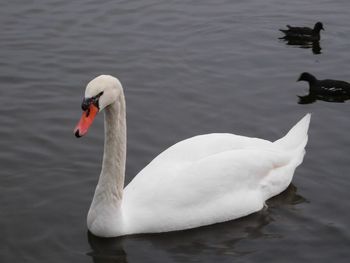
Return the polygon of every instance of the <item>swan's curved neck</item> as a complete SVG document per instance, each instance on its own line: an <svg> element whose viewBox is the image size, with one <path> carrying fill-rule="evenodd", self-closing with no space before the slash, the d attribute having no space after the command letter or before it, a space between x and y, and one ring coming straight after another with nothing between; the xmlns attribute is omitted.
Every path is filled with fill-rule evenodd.
<svg viewBox="0 0 350 263"><path fill-rule="evenodd" d="M120 95L114 103L105 108L105 134L104 149L102 169L96 189L93 202L96 201L107 201L115 205L120 204L123 194L125 172L126 152L126 125L125 100L123 91L121 91Z"/></svg>

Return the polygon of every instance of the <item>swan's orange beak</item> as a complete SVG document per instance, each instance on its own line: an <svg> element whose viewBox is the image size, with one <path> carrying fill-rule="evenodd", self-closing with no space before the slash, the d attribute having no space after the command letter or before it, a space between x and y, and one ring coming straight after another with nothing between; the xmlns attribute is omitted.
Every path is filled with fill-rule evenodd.
<svg viewBox="0 0 350 263"><path fill-rule="evenodd" d="M98 107L91 103L86 111L83 112L82 116L75 129L74 128L74 133L77 138L81 137L86 134L94 119L99 110Z"/></svg>

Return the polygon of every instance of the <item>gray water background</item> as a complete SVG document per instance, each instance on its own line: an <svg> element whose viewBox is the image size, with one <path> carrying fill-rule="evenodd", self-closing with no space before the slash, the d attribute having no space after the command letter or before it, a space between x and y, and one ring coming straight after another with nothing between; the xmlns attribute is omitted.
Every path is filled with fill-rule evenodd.
<svg viewBox="0 0 350 263"><path fill-rule="evenodd" d="M301 72L308 71L320 78L332 78L350 81L350 1L306 1L256 0L234 1L225 0L169 1L154 0L132 1L71 1L65 0L47 1L39 0L19 1L15 0L2 3L0 11L0 242L0 262L349 262L350 252L349 103L329 103L321 101L305 105L299 105L297 95L307 94L307 84L295 82ZM296 171L292 185L286 192L270 201L268 209L242 219L192 230L156 235L143 235L104 240L88 235L86 227L86 216L100 169L103 147L103 117L99 116L86 137L78 141L73 135L73 129L82 113L80 107L86 83L101 73L117 76L123 84L127 101L128 147L126 184L161 151L178 141L199 134L214 132L228 132L273 140L282 136L307 112L313 112L306 155L303 163ZM321 54L315 56L310 49L287 45L277 38L283 35L277 30L287 25L311 26L317 21L322 21L326 31L321 33Z"/></svg>

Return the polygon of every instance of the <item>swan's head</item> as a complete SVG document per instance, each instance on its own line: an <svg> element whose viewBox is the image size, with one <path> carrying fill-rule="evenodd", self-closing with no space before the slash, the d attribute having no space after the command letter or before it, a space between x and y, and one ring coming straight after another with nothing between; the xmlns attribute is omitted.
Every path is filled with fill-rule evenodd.
<svg viewBox="0 0 350 263"><path fill-rule="evenodd" d="M82 106L83 114L74 131L75 137L80 137L86 134L94 119L98 112L102 111L102 110L116 101L122 91L122 86L118 79L112 76L108 75L100 75L89 82L86 87L85 94L83 99Z"/></svg>

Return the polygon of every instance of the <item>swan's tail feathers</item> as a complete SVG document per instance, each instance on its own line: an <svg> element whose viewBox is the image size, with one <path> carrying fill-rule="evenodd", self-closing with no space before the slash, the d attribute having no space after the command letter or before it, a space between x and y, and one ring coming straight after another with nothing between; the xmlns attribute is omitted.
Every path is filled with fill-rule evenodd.
<svg viewBox="0 0 350 263"><path fill-rule="evenodd" d="M308 138L308 130L311 117L311 113L308 113L282 138L278 140L277 139L274 143L278 148L286 150L303 149L305 146L307 142Z"/></svg>

